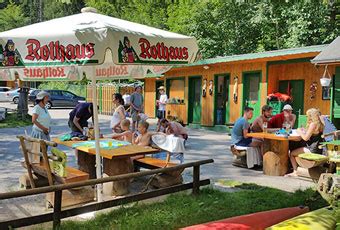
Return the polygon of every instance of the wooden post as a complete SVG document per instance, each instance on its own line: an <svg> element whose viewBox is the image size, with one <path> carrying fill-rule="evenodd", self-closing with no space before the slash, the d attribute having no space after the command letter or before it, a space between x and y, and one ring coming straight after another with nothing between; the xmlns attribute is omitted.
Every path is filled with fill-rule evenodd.
<svg viewBox="0 0 340 230"><path fill-rule="evenodd" d="M44 140L40 140L40 146L43 157L43 164L44 164L47 175L48 180L49 184L49 185L53 185L53 179L51 169L49 163L49 161L47 153L47 148L45 143Z"/></svg>
<svg viewBox="0 0 340 230"><path fill-rule="evenodd" d="M25 140L24 137L21 136L19 139L20 139L21 146L25 161L28 173L29 180L30 182L31 188L35 188L36 187L35 184L33 177L31 163L28 156L28 151L25 144Z"/></svg>
<svg viewBox="0 0 340 230"><path fill-rule="evenodd" d="M200 166L198 165L196 166L194 166L193 169L193 195L198 195L199 193L199 188L200 172Z"/></svg>
<svg viewBox="0 0 340 230"><path fill-rule="evenodd" d="M59 191L55 191L54 200L53 220L53 229L59 229L60 226L61 212L62 194L62 190L57 190Z"/></svg>

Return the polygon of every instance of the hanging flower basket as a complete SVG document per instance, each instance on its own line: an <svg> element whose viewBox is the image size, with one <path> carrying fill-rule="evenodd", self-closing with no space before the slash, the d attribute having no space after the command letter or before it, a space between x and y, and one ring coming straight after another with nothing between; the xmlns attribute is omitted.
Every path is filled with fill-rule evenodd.
<svg viewBox="0 0 340 230"><path fill-rule="evenodd" d="M324 77L320 79L320 82L321 86L326 87L330 85L331 79L330 78L326 78Z"/></svg>
<svg viewBox="0 0 340 230"><path fill-rule="evenodd" d="M320 82L321 86L325 87L329 86L331 81L331 77L327 67L328 67L326 64L325 69L323 75L320 79Z"/></svg>

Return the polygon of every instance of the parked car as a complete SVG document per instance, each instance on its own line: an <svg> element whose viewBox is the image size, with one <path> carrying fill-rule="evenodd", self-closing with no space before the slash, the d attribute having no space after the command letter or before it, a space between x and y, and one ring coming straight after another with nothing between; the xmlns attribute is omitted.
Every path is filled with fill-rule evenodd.
<svg viewBox="0 0 340 230"><path fill-rule="evenodd" d="M19 88L17 89L13 89L9 91L8 90L5 94L5 101L9 102L13 102L14 104L18 104L19 102Z"/></svg>
<svg viewBox="0 0 340 230"><path fill-rule="evenodd" d="M85 101L85 98L76 95L71 92L63 90L43 90L50 94L50 100L46 106L48 107L46 108L57 107L72 107L76 106L79 102L80 101ZM35 104L36 95L42 90L33 90L29 96L29 101Z"/></svg>
<svg viewBox="0 0 340 230"><path fill-rule="evenodd" d="M8 87L2 87L6 89L5 90L3 93L0 88L0 101L13 102L14 104L18 104L19 100L19 88L15 89L11 89ZM35 88L31 88L29 91L28 96L33 90L37 90Z"/></svg>
<svg viewBox="0 0 340 230"><path fill-rule="evenodd" d="M6 92L10 90L12 89L10 87L6 87L0 86L0 92Z"/></svg>
<svg viewBox="0 0 340 230"><path fill-rule="evenodd" d="M6 95L7 92L11 90L11 88L9 87L5 87L1 86L0 89L0 101L5 101L7 100Z"/></svg>

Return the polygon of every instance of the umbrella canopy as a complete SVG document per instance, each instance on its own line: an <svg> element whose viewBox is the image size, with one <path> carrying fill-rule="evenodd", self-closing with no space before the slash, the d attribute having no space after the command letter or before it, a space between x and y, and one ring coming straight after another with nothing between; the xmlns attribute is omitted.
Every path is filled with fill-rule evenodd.
<svg viewBox="0 0 340 230"><path fill-rule="evenodd" d="M317 64L340 64L340 36L339 36L330 44L318 55L313 59L311 61L312 63Z"/></svg>
<svg viewBox="0 0 340 230"><path fill-rule="evenodd" d="M79 66L86 72L88 66L107 65L98 72L101 77L113 77L145 74L149 65L163 65L184 64L194 62L198 49L195 38L182 35L123 20L91 12L86 12L30 25L0 33L0 69L2 69L0 76L4 80L12 79L14 74L7 69L15 70L19 73L19 77L24 80L63 79L77 80L81 76ZM114 67L119 64L130 65L144 65L144 68L122 67Z"/></svg>
<svg viewBox="0 0 340 230"><path fill-rule="evenodd" d="M20 79L28 81L61 80L81 80L84 73L92 79L94 111L94 122L95 128L97 177L101 178L101 162L99 144L99 128L98 123L97 96L95 88L97 79L119 78L132 76L143 77L149 69L156 74L164 73L174 64L185 64L195 61L198 48L195 38L182 35L119 19L91 12L82 13L35 24L0 33L0 80L14 80L17 71ZM101 189L98 185L97 196L101 202Z"/></svg>

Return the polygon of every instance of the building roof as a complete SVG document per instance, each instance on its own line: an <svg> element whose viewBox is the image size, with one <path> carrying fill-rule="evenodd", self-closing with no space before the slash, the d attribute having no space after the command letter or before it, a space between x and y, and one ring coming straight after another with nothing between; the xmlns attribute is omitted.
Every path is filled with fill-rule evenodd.
<svg viewBox="0 0 340 230"><path fill-rule="evenodd" d="M205 65L221 63L239 61L250 60L276 57L290 55L307 53L316 52L320 52L324 50L327 45L314 45L316 46L311 46L295 48L276 50L263 52L255 53L244 54L240 55L236 55L221 57L206 59L195 62L190 64L178 66L178 67L193 66Z"/></svg>
<svg viewBox="0 0 340 230"><path fill-rule="evenodd" d="M311 62L315 64L323 64L336 63L340 63L340 36L339 36L330 44L318 55L314 58Z"/></svg>

